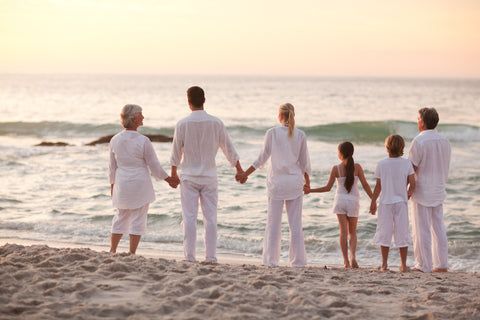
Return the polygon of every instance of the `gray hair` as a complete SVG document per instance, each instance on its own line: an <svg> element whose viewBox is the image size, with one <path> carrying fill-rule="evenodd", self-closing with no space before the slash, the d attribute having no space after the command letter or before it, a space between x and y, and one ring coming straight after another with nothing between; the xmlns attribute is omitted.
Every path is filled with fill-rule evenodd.
<svg viewBox="0 0 480 320"><path fill-rule="evenodd" d="M123 107L120 115L121 119L122 126L125 128L131 128L133 125L133 119L138 113L142 111L142 108L138 105L132 104L128 104Z"/></svg>

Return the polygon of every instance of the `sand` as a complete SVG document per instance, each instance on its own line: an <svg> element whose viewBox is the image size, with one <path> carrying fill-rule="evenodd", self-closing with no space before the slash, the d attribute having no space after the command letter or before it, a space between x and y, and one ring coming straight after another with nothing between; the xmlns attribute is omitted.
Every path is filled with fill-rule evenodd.
<svg viewBox="0 0 480 320"><path fill-rule="evenodd" d="M279 319L480 319L480 277L478 273L456 272L426 274L419 272L402 273L394 270L380 272L373 268L345 269L339 266L311 266L304 268L292 268L284 266L277 268L268 268L255 264L238 262L213 264L194 263L158 257L152 258L140 255L114 254L82 248L53 248L46 245L30 245L6 244L0 247L0 319Z"/></svg>

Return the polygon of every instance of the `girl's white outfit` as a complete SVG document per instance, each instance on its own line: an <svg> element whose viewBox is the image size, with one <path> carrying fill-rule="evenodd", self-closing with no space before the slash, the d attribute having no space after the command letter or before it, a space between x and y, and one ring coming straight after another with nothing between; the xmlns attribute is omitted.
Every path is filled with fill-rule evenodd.
<svg viewBox="0 0 480 320"><path fill-rule="evenodd" d="M311 174L310 158L308 152L305 133L298 129L294 129L293 137L288 137L288 127L282 126L269 129L266 134L263 148L258 158L252 165L256 169L262 167L270 157L267 176L268 208L263 253L263 264L272 267L278 266L280 256L281 240L281 222L283 207L285 203L290 229L290 239L289 262L292 267L303 267L307 264L302 225L302 200L304 180L304 173Z"/></svg>
<svg viewBox="0 0 480 320"><path fill-rule="evenodd" d="M150 172L157 180L162 180L167 179L168 175L161 166L158 160L151 141L145 136L133 130L124 130L113 137L110 142L109 180L110 184L114 184L112 199L113 207L117 209L117 213L114 218L112 224L112 233L126 233L129 228L130 234L141 235L145 234L148 208L149 204L155 200L155 194L150 176Z"/></svg>
<svg viewBox="0 0 480 320"><path fill-rule="evenodd" d="M340 170L338 165L337 167L339 177L336 178L337 182L337 187L335 196L334 200L333 211L336 214L345 214L349 217L359 217L359 197L358 180L358 176L354 176L354 182L349 193L344 185L346 177L340 177Z"/></svg>

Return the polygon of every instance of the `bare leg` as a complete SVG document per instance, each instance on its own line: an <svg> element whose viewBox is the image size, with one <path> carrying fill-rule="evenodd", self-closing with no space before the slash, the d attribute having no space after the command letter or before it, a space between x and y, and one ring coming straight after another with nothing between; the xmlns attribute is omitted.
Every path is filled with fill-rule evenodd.
<svg viewBox="0 0 480 320"><path fill-rule="evenodd" d="M135 254L139 243L141 238L141 235L136 235L130 234L130 252L131 254Z"/></svg>
<svg viewBox="0 0 480 320"><path fill-rule="evenodd" d="M403 247L399 248L400 258L401 256L401 262L400 271L404 272L408 272L408 268L406 264L408 249L408 247Z"/></svg>
<svg viewBox="0 0 480 320"><path fill-rule="evenodd" d="M350 268L350 263L348 257L348 236L347 219L346 215L342 214L337 214L337 216L339 223L340 234L339 239L341 249L344 261L344 267L346 268Z"/></svg>
<svg viewBox="0 0 480 320"><path fill-rule="evenodd" d="M117 248L120 241L123 235L124 234L121 234L111 233L111 245L110 252L112 253L116 253Z"/></svg>
<svg viewBox="0 0 480 320"><path fill-rule="evenodd" d="M358 264L356 260L356 256L357 236L356 231L358 219L357 217L347 217L348 227L349 236L350 254L351 267L354 268L359 268Z"/></svg>
<svg viewBox="0 0 480 320"><path fill-rule="evenodd" d="M385 271L388 270L388 265L387 260L388 262L389 249L390 249L389 247L381 246L382 264L382 265L380 268L381 271Z"/></svg>

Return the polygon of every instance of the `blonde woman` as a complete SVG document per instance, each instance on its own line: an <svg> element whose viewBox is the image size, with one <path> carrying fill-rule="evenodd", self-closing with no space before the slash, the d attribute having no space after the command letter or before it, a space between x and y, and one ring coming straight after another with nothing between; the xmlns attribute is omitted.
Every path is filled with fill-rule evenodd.
<svg viewBox="0 0 480 320"><path fill-rule="evenodd" d="M262 168L269 158L270 160L267 176L268 205L263 254L263 265L271 267L277 267L279 262L281 246L281 223L283 207L285 204L290 230L290 239L289 260L291 267L303 267L307 264L302 225L302 203L303 185L309 185L310 163L305 133L295 127L295 118L294 105L287 103L280 106L278 117L281 125L268 130L265 136L264 146L257 159L246 172L237 175L237 180L243 183L247 180L248 176L258 168Z"/></svg>

